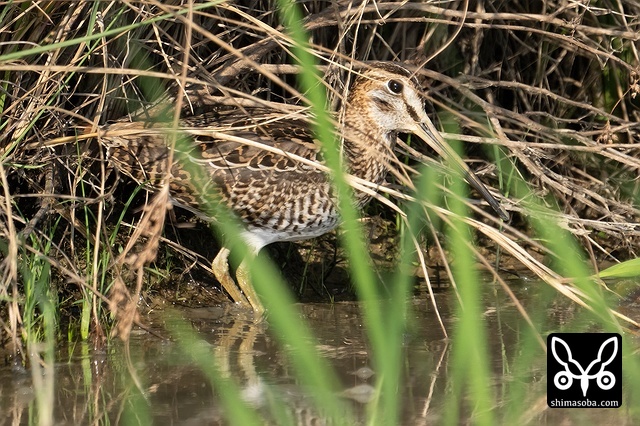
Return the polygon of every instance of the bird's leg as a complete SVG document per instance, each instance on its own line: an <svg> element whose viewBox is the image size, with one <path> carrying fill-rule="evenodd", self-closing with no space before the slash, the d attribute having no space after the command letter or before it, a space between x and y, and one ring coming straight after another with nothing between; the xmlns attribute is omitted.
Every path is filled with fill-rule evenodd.
<svg viewBox="0 0 640 426"><path fill-rule="evenodd" d="M253 305L243 294L238 286L234 281L229 272L228 255L229 257L230 251L226 247L222 247L212 262L212 268L214 275L235 303L236 302L245 305Z"/></svg>
<svg viewBox="0 0 640 426"><path fill-rule="evenodd" d="M238 285L248 300L254 311L257 319L261 317L265 310L256 293L251 283L249 272L249 267L248 258L245 258L236 271L236 276Z"/></svg>

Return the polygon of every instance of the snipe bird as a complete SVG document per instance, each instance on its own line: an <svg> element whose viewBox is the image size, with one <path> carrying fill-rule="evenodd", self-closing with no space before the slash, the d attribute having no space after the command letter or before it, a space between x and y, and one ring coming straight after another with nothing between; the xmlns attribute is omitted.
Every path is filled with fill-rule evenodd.
<svg viewBox="0 0 640 426"><path fill-rule="evenodd" d="M302 240L320 236L336 228L340 220L332 185L326 172L300 159L322 162L320 145L306 121L292 118L269 121L275 116L272 110L243 111L244 118L236 111L184 118L180 124L186 129L195 129L190 160L201 164L209 182L197 188L216 188L219 197L244 224L242 236L255 256L262 247L275 242ZM349 173L374 184L382 184L389 169L398 133L412 133L421 138L463 174L466 179L488 202L501 218L508 220L508 214L469 168L443 139L426 114L419 85L408 70L396 64L379 63L360 73L351 87L345 106L343 123L338 130L343 141L343 161ZM142 123L116 123L103 127L100 138L108 148L108 158L122 172L152 187L166 174L169 136L162 132L152 132L153 125ZM236 270L237 286L230 274L228 263L229 250L224 245L212 263L213 273L234 301L251 306L256 311L262 314L263 308L249 280L246 258ZM198 211L202 198L179 162L174 162L171 171L170 188L174 203ZM358 191L355 196L357 205L362 208L371 196ZM217 132L207 133L209 128L216 128ZM127 128L138 128L128 133ZM220 138L221 133L230 137Z"/></svg>

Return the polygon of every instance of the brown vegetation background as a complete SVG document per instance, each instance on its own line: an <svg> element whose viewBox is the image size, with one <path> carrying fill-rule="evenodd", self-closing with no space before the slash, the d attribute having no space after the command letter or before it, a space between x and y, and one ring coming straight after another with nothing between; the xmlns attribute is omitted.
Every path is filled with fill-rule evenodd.
<svg viewBox="0 0 640 426"><path fill-rule="evenodd" d="M402 2L300 1L310 45L326 80L330 108L339 108L351 67L371 61L401 61L414 70L424 85L435 121L455 122L473 169L489 184L504 194L514 218L505 235L532 250L540 250L521 208L521 194L511 193L509 173L516 174L529 184L530 194L558 211L555 218L579 238L594 264L638 256L640 229L638 203L640 70L638 52L640 5L632 1L558 2L498 1ZM98 292L109 262L101 263L98 254L87 255L87 246L101 242L107 254L132 232L126 225L115 232L135 186L114 174L95 139L75 140L77 134L90 134L108 121L165 115L170 120L177 105L183 117L220 104L252 105L279 104L304 105L304 94L296 90L299 69L292 51L292 41L278 11L281 4L272 1L198 2L115 1L111 2L4 2L0 16L0 245L3 255L0 296L15 303L20 287L21 261L33 254L43 255L62 279ZM515 168L501 168L502 161L509 161ZM504 159L496 162L495 152L501 152ZM4 329L16 329L8 319ZM51 143L69 135L65 143Z"/></svg>

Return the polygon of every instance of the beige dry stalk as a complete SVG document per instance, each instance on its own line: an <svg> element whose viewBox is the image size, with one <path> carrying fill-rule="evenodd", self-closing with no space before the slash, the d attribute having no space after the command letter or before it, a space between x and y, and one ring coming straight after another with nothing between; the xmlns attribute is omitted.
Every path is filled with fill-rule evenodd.
<svg viewBox="0 0 640 426"><path fill-rule="evenodd" d="M116 269L116 278L109 295L109 306L111 310L118 319L117 325L113 330L113 334L124 340L128 340L132 325L139 320L137 306L144 281L144 267L156 259L167 210L171 208L171 203L169 197L169 187L167 183L153 196L151 200L144 208L141 220L136 227L125 248L115 261ZM123 276L125 269L136 275L136 288L132 295L128 289ZM134 249L140 241L143 247L135 253Z"/></svg>

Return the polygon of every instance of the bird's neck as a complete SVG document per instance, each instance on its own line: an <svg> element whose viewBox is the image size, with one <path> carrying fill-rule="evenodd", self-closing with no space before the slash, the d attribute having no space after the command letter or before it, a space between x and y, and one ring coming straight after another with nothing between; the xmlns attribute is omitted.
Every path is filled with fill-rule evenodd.
<svg viewBox="0 0 640 426"><path fill-rule="evenodd" d="M348 170L351 174L375 184L380 184L384 181L389 168L397 135L397 132L390 132L381 128L370 116L364 108L352 108L344 119L344 140L343 149L345 162Z"/></svg>

